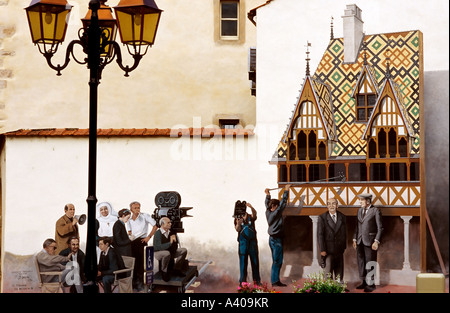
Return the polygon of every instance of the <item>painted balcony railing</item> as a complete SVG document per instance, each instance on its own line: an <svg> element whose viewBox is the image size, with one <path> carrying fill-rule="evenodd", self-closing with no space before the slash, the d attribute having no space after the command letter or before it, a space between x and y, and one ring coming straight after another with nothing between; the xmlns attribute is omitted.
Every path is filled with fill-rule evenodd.
<svg viewBox="0 0 450 313"><path fill-rule="evenodd" d="M369 193L373 195L372 202L375 206L381 207L384 215L400 215L404 214L409 215L418 216L420 207L420 181L396 181L390 182L384 181L382 182L319 182L291 183L287 207L291 209L286 214L292 214L294 208L298 208L302 207L301 212L294 215L314 215L319 214L325 210L327 199L334 197L337 199L340 208L348 214L355 215L359 205L357 195L363 193ZM284 189L280 189L279 194L280 199ZM280 183L279 186L284 187L287 183Z"/></svg>

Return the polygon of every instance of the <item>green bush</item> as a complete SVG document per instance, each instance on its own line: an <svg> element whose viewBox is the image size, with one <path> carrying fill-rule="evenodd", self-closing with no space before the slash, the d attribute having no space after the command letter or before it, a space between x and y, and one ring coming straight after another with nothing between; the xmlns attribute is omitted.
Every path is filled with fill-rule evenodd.
<svg viewBox="0 0 450 313"><path fill-rule="evenodd" d="M346 282L339 282L339 277L335 280L331 278L331 273L329 273L326 278L323 272L318 272L320 273L315 273L308 275L306 280L304 283L303 287L302 287L294 281L293 288L293 293L345 293L346 287Z"/></svg>

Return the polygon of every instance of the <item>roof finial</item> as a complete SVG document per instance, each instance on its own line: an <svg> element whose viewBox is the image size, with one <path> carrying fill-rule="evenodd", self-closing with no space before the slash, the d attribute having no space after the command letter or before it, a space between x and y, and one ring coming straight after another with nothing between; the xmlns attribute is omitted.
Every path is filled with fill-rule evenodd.
<svg viewBox="0 0 450 313"><path fill-rule="evenodd" d="M364 63L362 64L366 65L368 64L367 61L367 44L364 40L363 44L363 48L364 54L363 53L364 59Z"/></svg>
<svg viewBox="0 0 450 313"><path fill-rule="evenodd" d="M309 63L310 59L309 57L310 51L309 53L309 48L311 45L311 44L308 40L307 42L306 49L307 47L306 56L306 63L307 61L306 68L306 76L310 76L310 72Z"/></svg>
<svg viewBox="0 0 450 313"><path fill-rule="evenodd" d="M386 75L385 75L388 80L391 76L390 69L390 51L391 50L387 49L386 56Z"/></svg>
<svg viewBox="0 0 450 313"><path fill-rule="evenodd" d="M332 15L331 20L331 31L330 38L331 40L334 39L333 26L333 21L334 19Z"/></svg>

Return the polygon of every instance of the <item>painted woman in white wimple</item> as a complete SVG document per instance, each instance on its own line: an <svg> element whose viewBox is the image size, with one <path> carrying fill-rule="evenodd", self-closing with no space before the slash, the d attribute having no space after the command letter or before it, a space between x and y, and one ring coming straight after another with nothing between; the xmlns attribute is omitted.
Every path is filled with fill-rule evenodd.
<svg viewBox="0 0 450 313"><path fill-rule="evenodd" d="M102 202L96 205L97 210L96 214L97 224L97 239L101 237L110 237L112 240L113 234L113 227L114 223L118 220L118 213L114 210L109 202Z"/></svg>

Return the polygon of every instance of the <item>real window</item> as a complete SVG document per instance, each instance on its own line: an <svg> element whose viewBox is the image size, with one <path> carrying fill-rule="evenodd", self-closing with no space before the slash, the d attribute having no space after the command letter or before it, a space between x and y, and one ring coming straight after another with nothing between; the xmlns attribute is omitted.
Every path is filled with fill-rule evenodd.
<svg viewBox="0 0 450 313"><path fill-rule="evenodd" d="M236 40L240 38L238 38L239 30L239 1L221 1L220 6L220 36L222 40Z"/></svg>
<svg viewBox="0 0 450 313"><path fill-rule="evenodd" d="M239 119L233 119L229 118L231 119L219 119L220 128L225 129L236 129L239 124Z"/></svg>

